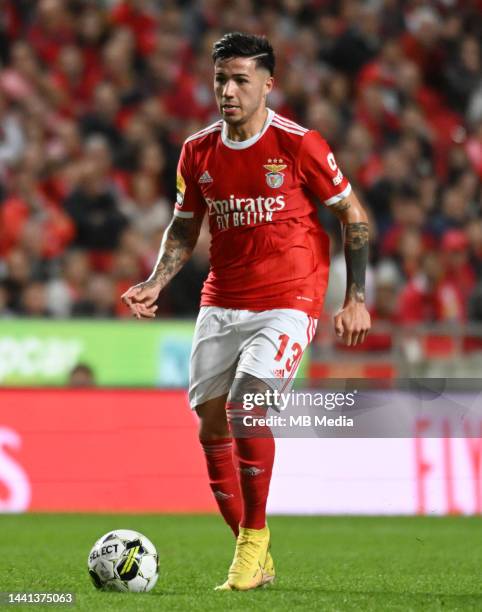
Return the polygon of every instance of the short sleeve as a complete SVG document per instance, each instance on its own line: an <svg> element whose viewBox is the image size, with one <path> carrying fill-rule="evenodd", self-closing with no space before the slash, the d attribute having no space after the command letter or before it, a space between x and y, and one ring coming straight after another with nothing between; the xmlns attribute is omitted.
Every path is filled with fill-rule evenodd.
<svg viewBox="0 0 482 612"><path fill-rule="evenodd" d="M181 218L192 218L199 215L204 215L205 209L205 205L202 194L198 185L194 178L191 168L193 159L189 158L192 154L186 143L184 143L181 153L177 169L176 186L177 192L175 209L173 215Z"/></svg>
<svg viewBox="0 0 482 612"><path fill-rule="evenodd" d="M302 138L298 159L298 165L303 185L326 205L330 206L346 198L351 193L351 186L338 167L334 156L327 142L315 131L310 131Z"/></svg>

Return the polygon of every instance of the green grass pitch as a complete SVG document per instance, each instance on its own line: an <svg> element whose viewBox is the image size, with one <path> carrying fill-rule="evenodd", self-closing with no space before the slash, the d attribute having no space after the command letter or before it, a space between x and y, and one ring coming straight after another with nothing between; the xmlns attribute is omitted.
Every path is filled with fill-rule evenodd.
<svg viewBox="0 0 482 612"><path fill-rule="evenodd" d="M213 592L213 587L223 581L232 556L234 541L221 519L216 516L192 515L29 515L0 515L0 591L70 591L76 594L76 607L62 606L64 610L107 611L242 610L324 610L401 610L482 610L482 519L463 517L271 517L272 551L277 570L277 582L271 587L250 592ZM147 594L122 594L97 592L90 583L86 568L86 559L93 542L104 533L115 528L128 528L144 532L157 546L160 556L160 579L154 590ZM2 609L34 609L40 606L2 606Z"/></svg>

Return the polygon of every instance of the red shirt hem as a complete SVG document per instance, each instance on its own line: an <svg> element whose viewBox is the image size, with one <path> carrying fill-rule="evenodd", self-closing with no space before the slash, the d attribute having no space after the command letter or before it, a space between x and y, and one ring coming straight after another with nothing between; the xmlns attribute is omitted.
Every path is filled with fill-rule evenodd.
<svg viewBox="0 0 482 612"><path fill-rule="evenodd" d="M222 308L245 310L258 311L270 310L286 308L298 310L314 318L319 319L324 301L310 302L294 298L258 300L254 303L247 300L225 300L212 296L202 296L200 306L214 306Z"/></svg>

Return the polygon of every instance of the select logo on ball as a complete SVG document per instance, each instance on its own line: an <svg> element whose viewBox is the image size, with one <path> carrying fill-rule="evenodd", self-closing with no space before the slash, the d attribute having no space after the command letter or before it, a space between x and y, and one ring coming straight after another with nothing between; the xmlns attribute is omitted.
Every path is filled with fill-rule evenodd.
<svg viewBox="0 0 482 612"><path fill-rule="evenodd" d="M158 556L155 546L148 538L136 531L120 529L110 532L99 539L94 545L88 557L88 571L94 585L98 590L129 592L148 592L155 586L158 578L159 564Z"/></svg>

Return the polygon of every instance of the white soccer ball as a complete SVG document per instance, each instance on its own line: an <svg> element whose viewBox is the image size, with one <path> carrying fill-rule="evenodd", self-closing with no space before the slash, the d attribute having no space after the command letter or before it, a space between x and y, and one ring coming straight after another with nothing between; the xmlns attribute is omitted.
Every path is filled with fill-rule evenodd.
<svg viewBox="0 0 482 612"><path fill-rule="evenodd" d="M151 590L156 584L158 577L158 555L155 547L147 537L133 530L120 529L111 531L97 540L90 552L88 559L88 571L95 587L102 590L129 592L146 592Z"/></svg>

